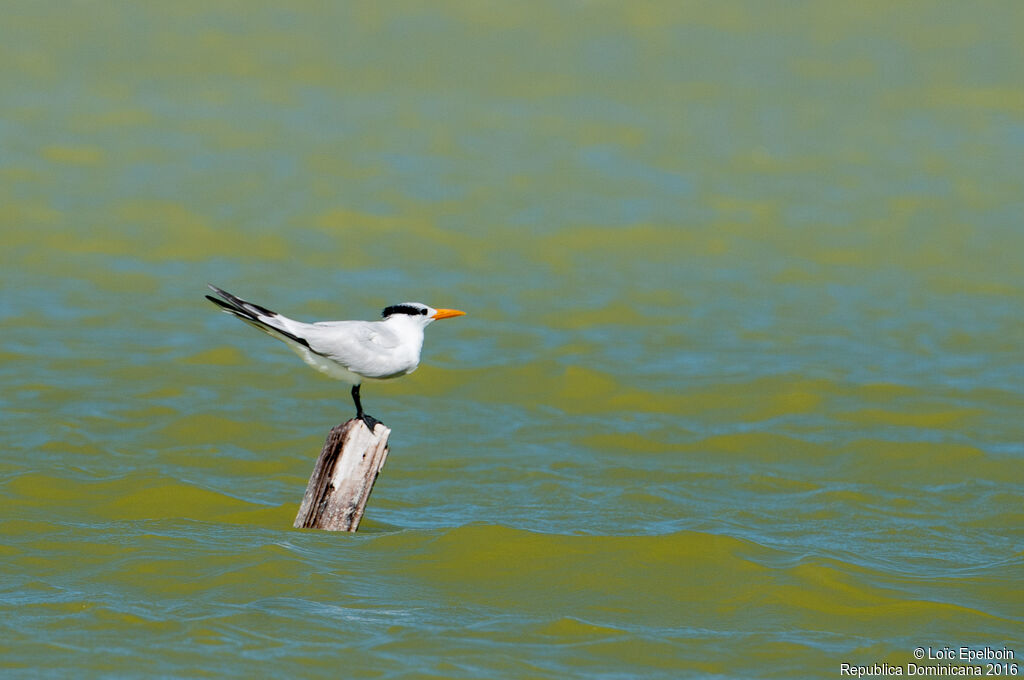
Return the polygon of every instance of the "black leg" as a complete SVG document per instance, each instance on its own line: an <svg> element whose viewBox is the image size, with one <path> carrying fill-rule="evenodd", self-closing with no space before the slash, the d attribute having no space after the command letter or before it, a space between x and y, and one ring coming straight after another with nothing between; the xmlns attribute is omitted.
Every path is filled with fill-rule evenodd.
<svg viewBox="0 0 1024 680"><path fill-rule="evenodd" d="M360 385L353 385L351 392L357 411L356 417L364 422L371 432L373 432L376 425L381 422L365 413L364 412L361 404L360 395Z"/></svg>
<svg viewBox="0 0 1024 680"><path fill-rule="evenodd" d="M363 411L360 399L360 385L354 385L351 390L351 394L355 405L357 410L357 417L361 417L363 415Z"/></svg>

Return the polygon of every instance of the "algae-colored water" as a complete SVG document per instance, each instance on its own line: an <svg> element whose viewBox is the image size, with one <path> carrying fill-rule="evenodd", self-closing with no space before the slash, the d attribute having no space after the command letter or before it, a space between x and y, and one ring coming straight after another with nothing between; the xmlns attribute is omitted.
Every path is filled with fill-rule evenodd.
<svg viewBox="0 0 1024 680"><path fill-rule="evenodd" d="M0 24L0 405L0 673L5 677L660 678L840 678L841 663L908 665L917 646L1024 650L1024 224L1024 14L1019 3L703 3L250 3L6 2ZM470 313L429 327L421 369L399 382L363 386L367 409L393 427L392 452L357 536L293 530L291 524L325 432L352 413L347 388L308 371L284 346L217 312L202 298L207 280L299 319L372 318L387 304L413 299Z"/></svg>

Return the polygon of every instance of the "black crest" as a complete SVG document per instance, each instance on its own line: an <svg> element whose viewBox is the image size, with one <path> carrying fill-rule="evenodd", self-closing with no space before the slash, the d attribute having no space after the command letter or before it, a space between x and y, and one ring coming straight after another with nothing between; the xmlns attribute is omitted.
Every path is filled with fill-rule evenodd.
<svg viewBox="0 0 1024 680"><path fill-rule="evenodd" d="M422 315L427 315L427 309L406 304L399 304L386 307L382 312L382 317L386 318L395 314Z"/></svg>

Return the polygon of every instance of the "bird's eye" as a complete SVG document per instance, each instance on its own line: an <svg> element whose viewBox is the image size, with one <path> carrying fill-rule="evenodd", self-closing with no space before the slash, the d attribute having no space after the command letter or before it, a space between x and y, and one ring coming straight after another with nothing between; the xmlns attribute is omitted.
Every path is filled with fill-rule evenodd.
<svg viewBox="0 0 1024 680"><path fill-rule="evenodd" d="M421 309L420 312L421 315L426 315L427 313L427 309Z"/></svg>

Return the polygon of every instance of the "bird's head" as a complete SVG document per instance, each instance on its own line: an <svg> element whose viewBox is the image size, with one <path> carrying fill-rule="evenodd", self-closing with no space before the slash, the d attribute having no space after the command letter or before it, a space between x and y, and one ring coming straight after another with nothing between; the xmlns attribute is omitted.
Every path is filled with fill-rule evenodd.
<svg viewBox="0 0 1024 680"><path fill-rule="evenodd" d="M452 309L436 309L422 303L414 302L406 302L386 307L382 312L382 317L386 320L400 320L407 322L417 323L424 327L435 320L465 315L463 311Z"/></svg>

